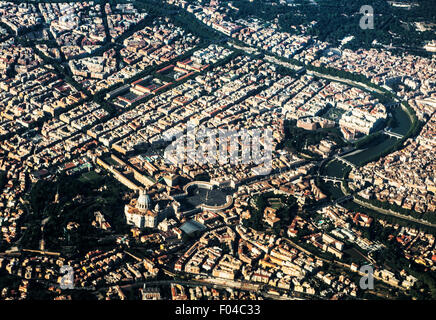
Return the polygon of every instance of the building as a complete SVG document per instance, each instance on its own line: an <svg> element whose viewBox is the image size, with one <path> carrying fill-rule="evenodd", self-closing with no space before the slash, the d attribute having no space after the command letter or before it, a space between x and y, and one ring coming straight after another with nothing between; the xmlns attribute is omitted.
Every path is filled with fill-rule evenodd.
<svg viewBox="0 0 436 320"><path fill-rule="evenodd" d="M161 296L159 288L147 288L144 284L144 287L140 289L141 297L142 295L142 300L161 300Z"/></svg>
<svg viewBox="0 0 436 320"><path fill-rule="evenodd" d="M264 211L264 221L269 225L272 227L279 223L280 219L276 214L277 210L270 207L266 207Z"/></svg>
<svg viewBox="0 0 436 320"><path fill-rule="evenodd" d="M125 214L127 223L135 226L139 228L146 228L144 227L152 228L156 228L158 224L161 213L158 205L153 209L155 210L150 210L151 202L150 197L146 193L145 189L141 188L139 192L139 196L138 199L133 199L129 204L125 205Z"/></svg>

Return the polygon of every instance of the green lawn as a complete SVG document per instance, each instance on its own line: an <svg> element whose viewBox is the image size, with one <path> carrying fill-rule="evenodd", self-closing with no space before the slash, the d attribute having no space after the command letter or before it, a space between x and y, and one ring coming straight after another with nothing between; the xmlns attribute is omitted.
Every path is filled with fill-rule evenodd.
<svg viewBox="0 0 436 320"><path fill-rule="evenodd" d="M97 173L98 172L93 171L89 171L82 174L79 179L82 182L95 182L100 180L101 178L102 180L102 176Z"/></svg>

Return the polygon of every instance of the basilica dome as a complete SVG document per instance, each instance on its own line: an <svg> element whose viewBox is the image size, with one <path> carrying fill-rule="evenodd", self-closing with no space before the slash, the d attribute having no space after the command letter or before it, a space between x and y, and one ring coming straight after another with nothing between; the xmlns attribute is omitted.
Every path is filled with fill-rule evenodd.
<svg viewBox="0 0 436 320"><path fill-rule="evenodd" d="M140 212L144 212L148 210L151 204L151 202L150 198L146 193L145 189L140 189L139 194L139 196L136 203L136 207Z"/></svg>

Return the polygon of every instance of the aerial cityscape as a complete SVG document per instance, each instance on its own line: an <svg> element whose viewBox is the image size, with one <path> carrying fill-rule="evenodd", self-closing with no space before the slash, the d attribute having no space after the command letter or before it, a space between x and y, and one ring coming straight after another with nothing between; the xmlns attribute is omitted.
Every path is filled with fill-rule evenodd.
<svg viewBox="0 0 436 320"><path fill-rule="evenodd" d="M0 294L0 300L436 300L436 7L433 0L105 0L85 1L11 0L0 2Z"/></svg>

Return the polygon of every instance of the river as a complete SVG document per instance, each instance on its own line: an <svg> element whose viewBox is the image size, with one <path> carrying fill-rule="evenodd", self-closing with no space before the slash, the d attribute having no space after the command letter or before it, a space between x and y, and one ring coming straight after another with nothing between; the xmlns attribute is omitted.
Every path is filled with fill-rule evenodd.
<svg viewBox="0 0 436 320"><path fill-rule="evenodd" d="M343 157L344 158L357 166L360 166L367 161L384 150L388 148L398 141L397 138L386 136L388 135L381 135L378 139L374 140L369 145L365 146L363 152L352 153ZM397 107L390 110L394 120L391 131L403 135L405 135L411 126L412 123L406 111L404 111L401 107ZM347 168L347 165L337 160L332 160L324 167L321 173L327 176L333 176L342 178ZM331 183L326 183L323 188L327 188L334 198L344 196L339 186L335 186Z"/></svg>

